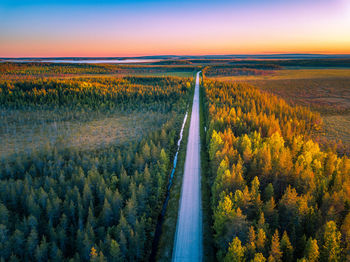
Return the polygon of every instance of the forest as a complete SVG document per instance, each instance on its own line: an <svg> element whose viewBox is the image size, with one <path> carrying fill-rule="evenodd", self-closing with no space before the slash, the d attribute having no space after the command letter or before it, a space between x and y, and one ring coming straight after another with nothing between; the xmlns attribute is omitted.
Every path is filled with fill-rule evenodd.
<svg viewBox="0 0 350 262"><path fill-rule="evenodd" d="M155 257L170 258L173 241L162 240L160 248L152 246L157 225L165 198L180 129L185 113L189 112L193 95L193 78L188 78L201 66L203 74L201 85L201 125L206 129L201 133L204 152L202 178L208 190L202 188L203 200L207 201L210 219L203 220L204 238L213 238L213 248L217 261L304 261L350 261L350 160L347 152L331 145L331 137L321 136L329 118L348 114L346 69L287 69L283 67L311 65L316 61L231 61L190 59L158 62L143 65L21 63L0 63L0 261L148 261L152 250L163 249L168 253ZM182 148L175 187L169 199L170 207L176 207L181 190L181 179L186 151ZM177 208L167 212L166 226L176 227ZM321 63L338 67L345 65L343 60L328 60ZM315 99L317 95L329 97L323 104ZM173 238L176 228L164 234ZM345 102L340 102L338 93Z"/></svg>
<svg viewBox="0 0 350 262"><path fill-rule="evenodd" d="M320 115L300 106L291 107L283 100L273 95L262 92L248 84L222 82L204 79L203 87L206 115L205 119L208 130L206 136L208 148L210 172L211 202L213 221L212 226L217 258L220 261L349 261L350 257L350 160L346 156L340 157L332 150L321 150L319 145L313 140L313 134L317 133L322 123Z"/></svg>
<svg viewBox="0 0 350 262"><path fill-rule="evenodd" d="M350 262L350 0L31 0L0 0L0 262L300 262Z"/></svg>
<svg viewBox="0 0 350 262"><path fill-rule="evenodd" d="M208 66L204 68L203 72L207 77L224 76L231 76L248 75L246 76L253 75L268 75L272 73L271 69L277 69L279 68L272 67L268 67L261 69L257 69L253 67L248 65L243 67L239 66L238 67L234 66L225 66L220 65L216 66Z"/></svg>
<svg viewBox="0 0 350 262"><path fill-rule="evenodd" d="M177 138L192 91L192 80L188 78L135 76L116 78L43 78L0 81L0 100L1 110L7 114L15 111L21 121L31 112L35 112L37 118L63 115L82 125L96 116L107 115L112 116L117 113L131 114L137 112L147 115L164 114L166 118L145 132L131 140L119 143L114 142L90 149L66 146L58 141L52 144L47 144L29 152L20 152L7 156L2 155L0 163L0 261L145 261L149 257L156 224L163 203ZM7 117L1 124L7 126L12 125ZM14 130L13 136L19 136ZM141 120L139 126L144 124Z"/></svg>
<svg viewBox="0 0 350 262"><path fill-rule="evenodd" d="M19 79L28 78L30 79L40 77L64 77L90 75L121 75L125 76L127 75L131 76L140 75L166 74L186 73L190 75L199 67L187 63L164 61L165 62L141 64L128 64L124 65L116 64L89 64L81 63L77 64L65 63L63 62L58 64L45 62L34 62L22 63L6 62L0 63L0 74L6 79Z"/></svg>

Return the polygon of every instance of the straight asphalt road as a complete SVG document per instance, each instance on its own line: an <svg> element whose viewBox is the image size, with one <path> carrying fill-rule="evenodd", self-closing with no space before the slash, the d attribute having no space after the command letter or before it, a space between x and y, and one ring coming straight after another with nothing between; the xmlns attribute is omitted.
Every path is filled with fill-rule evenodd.
<svg viewBox="0 0 350 262"><path fill-rule="evenodd" d="M203 248L202 239L202 215L201 192L200 165L200 138L199 105L199 71L196 76L196 82L193 102L191 118L186 155L184 171L181 194L179 212L177 223L172 260L181 262L192 261L202 261Z"/></svg>

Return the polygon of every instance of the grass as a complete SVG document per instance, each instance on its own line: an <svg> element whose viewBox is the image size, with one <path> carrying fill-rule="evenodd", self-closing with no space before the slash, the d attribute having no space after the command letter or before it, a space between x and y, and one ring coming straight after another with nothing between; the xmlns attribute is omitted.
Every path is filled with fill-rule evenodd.
<svg viewBox="0 0 350 262"><path fill-rule="evenodd" d="M340 140L346 145L350 146L350 114L347 114L343 115L329 115L323 116L324 125L324 129L326 134L329 139L337 141Z"/></svg>
<svg viewBox="0 0 350 262"><path fill-rule="evenodd" d="M0 110L0 156L5 158L15 153L28 152L39 150L48 144L51 145L59 143L62 147L71 147L83 149L95 149L113 143L122 143L131 141L138 138L156 126L161 126L170 116L167 114L148 112L117 113L106 116L101 113L94 113L91 117L89 112L72 115L70 112L38 111L4 110Z"/></svg>
<svg viewBox="0 0 350 262"><path fill-rule="evenodd" d="M291 103L309 107L313 110L317 111L324 115L335 114L340 114L350 112L350 77L346 78L320 78L316 79L312 78L308 79L295 79L273 80L262 80L250 81L248 82L258 87L262 90L276 94L280 96Z"/></svg>
<svg viewBox="0 0 350 262"><path fill-rule="evenodd" d="M333 69L325 68L323 69L296 69L290 70L292 69L276 70L272 71L268 70L271 74L261 75L250 75L228 76L220 76L214 78L222 81L246 81L269 80L274 80L297 79L312 79L317 78L315 79L343 78L349 78L350 74L350 69Z"/></svg>

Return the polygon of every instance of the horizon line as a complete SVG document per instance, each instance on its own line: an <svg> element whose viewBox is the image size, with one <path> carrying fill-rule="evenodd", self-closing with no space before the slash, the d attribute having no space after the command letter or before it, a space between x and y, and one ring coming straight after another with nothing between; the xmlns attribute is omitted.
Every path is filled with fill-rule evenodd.
<svg viewBox="0 0 350 262"><path fill-rule="evenodd" d="M52 58L61 59L67 59L78 58L89 59L94 58L99 59L103 59L136 58L159 57L202 57L229 56L289 56L345 56L350 56L350 53L257 53L251 54L209 54L193 55L189 54L185 55L167 54L148 55L114 56L26 56L0 57L0 59L54 59Z"/></svg>

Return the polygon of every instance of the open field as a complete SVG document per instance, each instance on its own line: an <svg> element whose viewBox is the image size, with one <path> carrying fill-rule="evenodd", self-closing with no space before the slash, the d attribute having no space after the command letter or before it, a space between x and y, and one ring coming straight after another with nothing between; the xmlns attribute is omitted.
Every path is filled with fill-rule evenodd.
<svg viewBox="0 0 350 262"><path fill-rule="evenodd" d="M324 115L323 118L325 135L329 140L333 140L337 141L341 140L348 149L350 146L350 114L344 114L342 115Z"/></svg>
<svg viewBox="0 0 350 262"><path fill-rule="evenodd" d="M337 114L350 112L350 77L331 77L327 78L306 78L302 79L262 80L258 80L246 81L265 91L276 94L287 100L288 102L304 106L306 106L323 114Z"/></svg>
<svg viewBox="0 0 350 262"><path fill-rule="evenodd" d="M268 70L266 74L262 75L249 75L227 76L218 76L214 77L218 80L227 81L247 81L270 80L275 80L308 79L317 79L350 78L350 69L331 69L327 68L321 69L306 69L300 68L302 69L289 69L273 70L275 71Z"/></svg>
<svg viewBox="0 0 350 262"><path fill-rule="evenodd" d="M156 127L162 126L167 119L169 119L170 115L161 113L151 112L142 112L118 113L108 116L101 114L95 114L92 118L89 113L80 113L78 119L74 119L68 120L69 113L43 111L27 112L15 110L8 111L0 110L0 156L6 158L14 153L31 152L42 149L47 145L73 148L82 150L85 149L91 150L114 144L123 144L140 138Z"/></svg>
<svg viewBox="0 0 350 262"><path fill-rule="evenodd" d="M350 69L297 69L291 70L276 70L269 74L263 75L238 76L220 77L214 77L218 80L233 82L242 82L251 84L264 91L272 93L281 97L291 104L305 106L322 114L324 126L322 133L321 131L322 141L333 140L337 143L340 139L349 153L350 145L349 123L350 109Z"/></svg>

